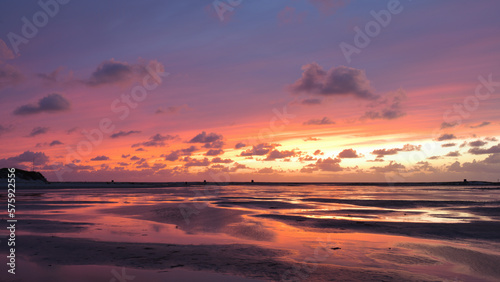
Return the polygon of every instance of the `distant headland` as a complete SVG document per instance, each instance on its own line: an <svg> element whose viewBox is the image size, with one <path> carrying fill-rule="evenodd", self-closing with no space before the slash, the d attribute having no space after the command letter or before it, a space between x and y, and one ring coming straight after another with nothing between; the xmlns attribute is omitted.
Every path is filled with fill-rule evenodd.
<svg viewBox="0 0 500 282"><path fill-rule="evenodd" d="M33 171L28 171L16 168L15 170L15 174L16 182L20 180L25 181L30 181L48 183L47 179L39 172ZM10 173L8 169L9 168L1 168L0 171L0 179L6 179Z"/></svg>

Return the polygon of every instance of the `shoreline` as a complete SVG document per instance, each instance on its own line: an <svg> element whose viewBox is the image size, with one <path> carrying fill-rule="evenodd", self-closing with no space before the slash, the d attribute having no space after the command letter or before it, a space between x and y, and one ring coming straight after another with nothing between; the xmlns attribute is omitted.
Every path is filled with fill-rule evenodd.
<svg viewBox="0 0 500 282"><path fill-rule="evenodd" d="M157 188L180 187L216 186L306 186L310 185L319 186L344 186L357 187L361 186L382 187L420 187L424 186L435 187L439 186L460 187L465 187L469 186L478 187L477 189L481 189L481 185L485 187L484 189L500 189L500 182L475 181L463 182L396 182L392 183L384 182L204 182L200 181L196 182L83 182L79 181L71 182L51 182L45 183L25 181L20 181L15 183L22 188L35 189L39 188L48 189L54 189L105 188Z"/></svg>

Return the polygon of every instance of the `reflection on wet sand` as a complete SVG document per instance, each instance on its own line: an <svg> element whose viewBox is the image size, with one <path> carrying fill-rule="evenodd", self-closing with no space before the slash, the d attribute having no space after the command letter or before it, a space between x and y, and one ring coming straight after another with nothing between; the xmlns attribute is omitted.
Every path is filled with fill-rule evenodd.
<svg viewBox="0 0 500 282"><path fill-rule="evenodd" d="M487 198L480 190L457 187L412 187L306 187L302 186L278 187L225 186L215 195L202 195L203 187L138 189L127 188L95 190L91 189L39 190L18 199L25 206L19 211L24 220L19 223L19 254L29 267L36 268L38 277L49 277L52 267L91 269L98 271L98 266L121 267L128 269L144 269L139 275L160 281L181 275L186 280L200 278L205 281L229 279L286 280L322 281L332 279L340 281L421 281L454 280L495 281L500 275L496 267L500 262L499 208L500 190L490 190Z"/></svg>

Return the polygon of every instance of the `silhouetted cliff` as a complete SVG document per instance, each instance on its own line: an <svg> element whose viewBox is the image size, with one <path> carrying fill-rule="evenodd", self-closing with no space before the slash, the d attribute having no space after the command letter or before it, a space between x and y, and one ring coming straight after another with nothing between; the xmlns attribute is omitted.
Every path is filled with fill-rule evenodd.
<svg viewBox="0 0 500 282"><path fill-rule="evenodd" d="M49 183L48 182L44 176L39 172L33 171L27 171L20 169L15 168L15 174L16 180L20 180L21 179L27 181L41 181L45 183ZM8 178L8 174L10 174L10 173L7 168L4 168L0 169L0 179Z"/></svg>

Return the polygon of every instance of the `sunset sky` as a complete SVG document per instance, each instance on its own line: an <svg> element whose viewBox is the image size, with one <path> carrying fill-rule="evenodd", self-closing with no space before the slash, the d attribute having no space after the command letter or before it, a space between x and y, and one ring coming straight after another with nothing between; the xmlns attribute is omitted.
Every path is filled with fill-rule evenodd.
<svg viewBox="0 0 500 282"><path fill-rule="evenodd" d="M32 168L32 162L51 181L250 181L460 181L464 179L494 181L500 178L500 1L355 1L300 0L252 1L67 1L43 0L44 8L35 1L1 1L0 10L0 167Z"/></svg>

